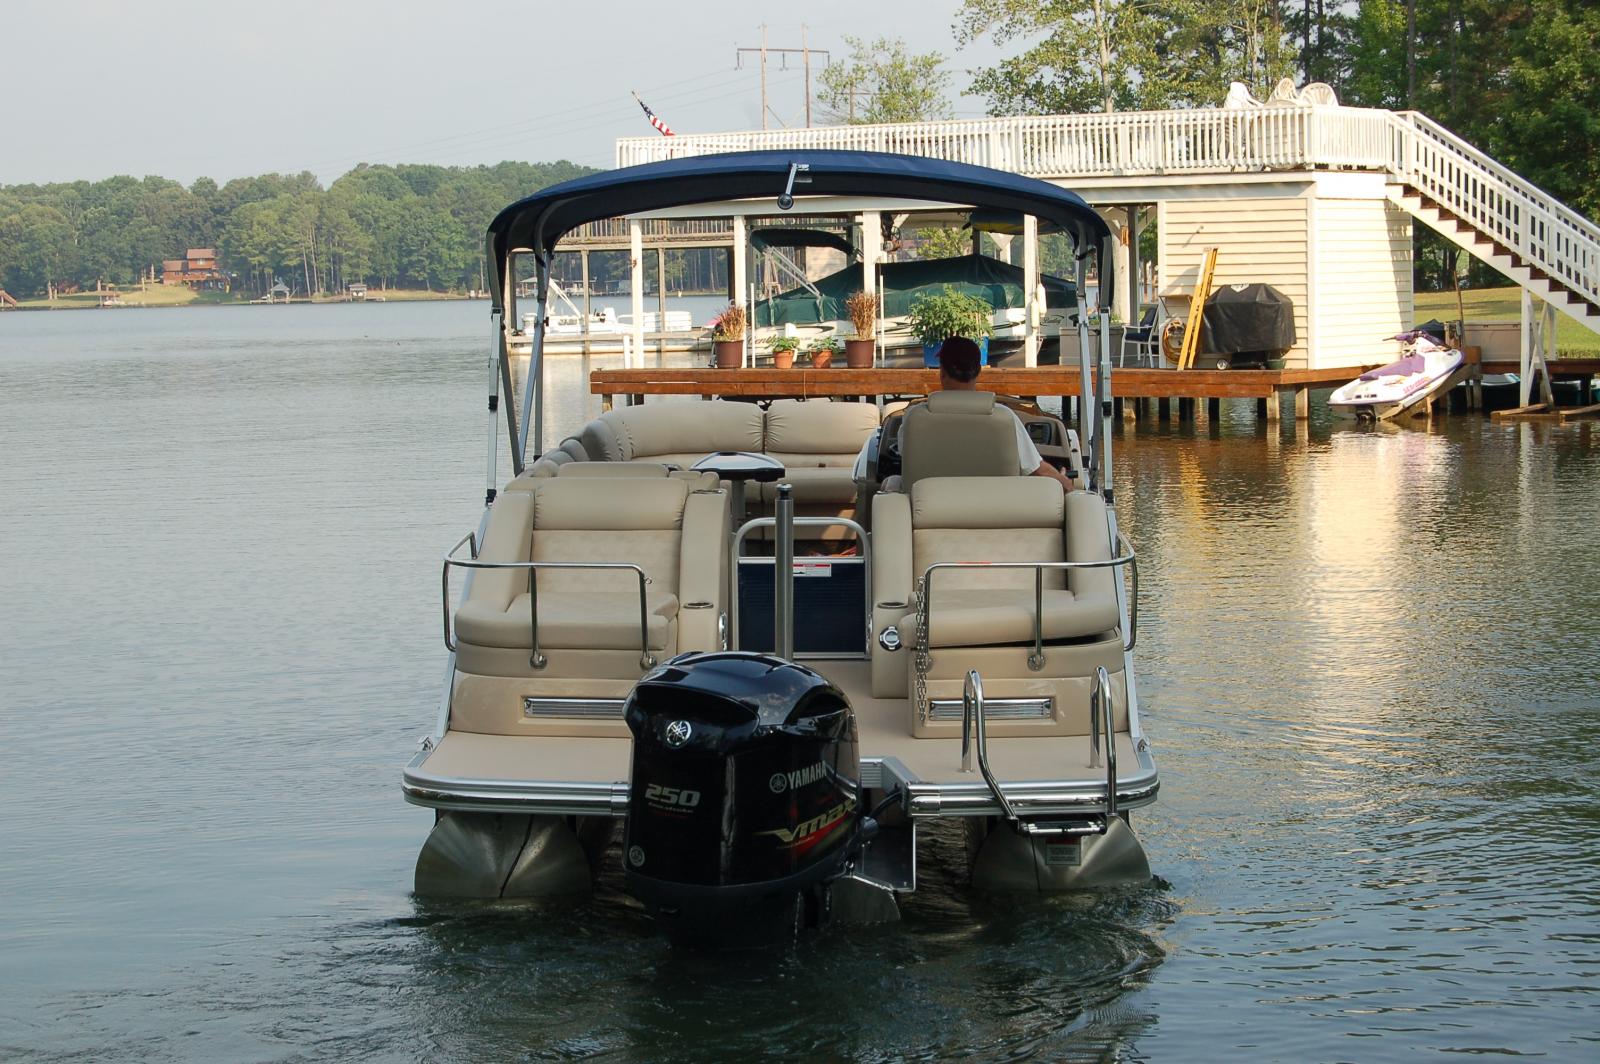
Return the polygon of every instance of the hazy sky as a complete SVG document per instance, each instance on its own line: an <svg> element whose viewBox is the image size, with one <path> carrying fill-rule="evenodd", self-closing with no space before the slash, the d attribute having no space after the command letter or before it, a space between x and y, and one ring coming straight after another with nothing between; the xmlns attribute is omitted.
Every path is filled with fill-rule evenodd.
<svg viewBox="0 0 1600 1064"><path fill-rule="evenodd" d="M736 47L759 45L764 21L770 45L798 47L803 20L810 45L844 56L843 36L901 36L914 52L939 50L947 56L956 115L981 115L982 101L962 95L973 69L999 53L986 41L958 53L950 30L961 0L693 0L520 0L256 0L166 0L151 4L94 0L0 0L0 184L159 174L188 183L201 174L225 180L270 171L313 171L326 183L361 161L472 164L515 159L611 166L616 136L654 134L628 92L636 89L662 120L681 132L760 128L758 61L750 55L735 69ZM804 97L799 57L770 58L770 105L789 125L803 125Z"/></svg>

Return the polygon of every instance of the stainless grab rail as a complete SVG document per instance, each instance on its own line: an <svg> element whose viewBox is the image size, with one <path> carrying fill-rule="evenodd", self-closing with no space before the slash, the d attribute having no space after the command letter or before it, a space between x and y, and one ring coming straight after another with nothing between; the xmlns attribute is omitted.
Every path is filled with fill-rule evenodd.
<svg viewBox="0 0 1600 1064"><path fill-rule="evenodd" d="M968 670L963 691L962 748L961 772L972 772L972 750L975 745L979 771L1007 821L1018 822L1017 815L995 779L988 765L982 682L978 670Z"/></svg>
<svg viewBox="0 0 1600 1064"><path fill-rule="evenodd" d="M791 519L793 527L818 527L845 526L855 532L863 566L867 634L865 648L860 656L864 659L870 657L870 635L872 604L872 568L870 542L867 532L861 524L851 518L827 516L796 516ZM757 517L744 522L733 535L733 563L736 581L743 543L749 533L759 528L777 527L777 517ZM737 650L739 641L739 597L735 586L729 606L730 648ZM824 557L810 560L825 561L830 560ZM776 582L777 573L775 568L774 577Z"/></svg>
<svg viewBox="0 0 1600 1064"><path fill-rule="evenodd" d="M449 572L452 566L469 569L527 570L529 575L530 619L530 667L543 670L549 660L539 651L538 628L538 600L536 576L538 570L633 571L638 578L641 645L640 667L646 669L653 668L657 662L648 647L648 609L646 590L649 579L638 564L617 562L491 562L477 560L474 540L474 557L470 560L454 558L454 553L469 539L465 538L455 545L443 559L442 592L445 646L453 653L458 647L453 637L450 620Z"/></svg>
<svg viewBox="0 0 1600 1064"><path fill-rule="evenodd" d="M1091 694L1091 754L1090 767L1097 767L1101 727L1105 738L1107 781L1106 814L1108 827L1111 819L1117 816L1117 778L1114 721L1114 715L1109 676L1104 666L1097 666L1094 689Z"/></svg>
<svg viewBox="0 0 1600 1064"><path fill-rule="evenodd" d="M1111 559L1095 561L1035 562L1013 561L937 562L928 566L923 573L919 598L919 613L931 613L931 582L934 571L948 569L1028 569L1036 571L1035 600L1036 607L1033 619L1034 652L1029 659L1029 666L1036 671L1043 665L1042 644L1042 575L1044 570L1064 570L1130 567L1133 581L1128 638L1123 649L1130 652L1136 643L1138 586L1137 581L1137 558L1125 537L1119 535L1119 543L1128 553Z"/></svg>

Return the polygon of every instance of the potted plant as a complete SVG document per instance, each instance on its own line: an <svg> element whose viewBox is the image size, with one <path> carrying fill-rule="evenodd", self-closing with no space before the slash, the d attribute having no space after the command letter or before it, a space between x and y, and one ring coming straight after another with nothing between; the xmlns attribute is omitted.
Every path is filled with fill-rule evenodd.
<svg viewBox="0 0 1600 1064"><path fill-rule="evenodd" d="M858 290L847 298L846 307L855 334L845 341L846 364L850 369L871 368L874 363L874 332L878 315L879 301L876 294Z"/></svg>
<svg viewBox="0 0 1600 1064"><path fill-rule="evenodd" d="M913 301L908 316L909 329L923 344L925 367L936 367L938 349L947 338L959 335L979 342L982 364L987 366L988 338L992 331L992 308L983 299L971 294L959 292L947 285L941 294L919 296Z"/></svg>
<svg viewBox="0 0 1600 1064"><path fill-rule="evenodd" d="M715 364L717 368L740 368L743 363L743 354L746 323L745 309L737 303L731 302L710 324L711 333L715 354Z"/></svg>
<svg viewBox="0 0 1600 1064"><path fill-rule="evenodd" d="M773 353L774 369L788 369L792 367L795 354L800 345L800 337L787 335L775 335L764 342Z"/></svg>
<svg viewBox="0 0 1600 1064"><path fill-rule="evenodd" d="M805 349L810 356L812 367L818 369L825 369L831 367L834 355L841 350L843 345L837 337L819 337L811 342Z"/></svg>

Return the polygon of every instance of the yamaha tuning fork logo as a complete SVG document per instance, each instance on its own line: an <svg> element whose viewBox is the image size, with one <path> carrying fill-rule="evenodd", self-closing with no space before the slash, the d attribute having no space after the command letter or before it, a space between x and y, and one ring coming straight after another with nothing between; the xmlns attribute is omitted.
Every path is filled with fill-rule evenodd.
<svg viewBox="0 0 1600 1064"><path fill-rule="evenodd" d="M665 731L665 741L668 746L674 748L680 748L688 742L692 735L692 726L687 720L677 720L669 724Z"/></svg>
<svg viewBox="0 0 1600 1064"><path fill-rule="evenodd" d="M826 774L826 765L820 761L802 769L776 773L769 778L769 789L775 794L779 794L808 785L824 778Z"/></svg>

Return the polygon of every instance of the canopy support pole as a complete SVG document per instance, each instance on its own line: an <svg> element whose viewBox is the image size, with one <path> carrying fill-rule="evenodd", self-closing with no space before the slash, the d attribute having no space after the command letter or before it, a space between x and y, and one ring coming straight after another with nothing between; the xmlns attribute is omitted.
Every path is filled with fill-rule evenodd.
<svg viewBox="0 0 1600 1064"><path fill-rule="evenodd" d="M544 394L543 379L543 350L548 312L548 289L550 273L550 256L548 252L538 252L536 256L536 319L523 398L523 419L517 449L516 472L520 474L527 462L529 431L531 427L537 455L543 453Z"/></svg>
<svg viewBox="0 0 1600 1064"><path fill-rule="evenodd" d="M1038 236L1038 221L1035 215L1024 215L1022 223L1024 290L1024 363L1026 368L1036 368L1038 364L1039 340L1039 329L1042 312L1037 296L1040 283Z"/></svg>
<svg viewBox="0 0 1600 1064"><path fill-rule="evenodd" d="M490 316L492 331L490 369L490 388L487 403L489 417L487 451L486 490L485 506L492 505L497 491L499 423L500 419L499 412L501 393L501 384L504 362L502 347L503 339L502 312L496 308L491 310Z"/></svg>
<svg viewBox="0 0 1600 1064"><path fill-rule="evenodd" d="M1108 505L1112 505L1114 497L1111 433L1113 407L1111 373L1110 307L1103 295L1099 300L1098 414L1096 448L1096 457L1100 466L1099 488ZM1106 237L1103 245L1099 278L1102 293L1115 290L1115 276L1111 258L1117 240L1114 234Z"/></svg>

